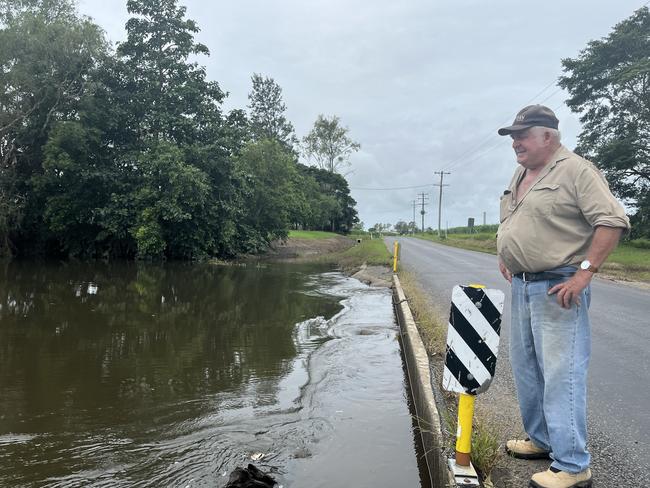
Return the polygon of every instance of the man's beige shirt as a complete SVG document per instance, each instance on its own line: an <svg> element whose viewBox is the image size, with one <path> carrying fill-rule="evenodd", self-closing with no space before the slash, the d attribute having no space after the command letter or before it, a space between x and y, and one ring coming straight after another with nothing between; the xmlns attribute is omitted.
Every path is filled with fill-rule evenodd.
<svg viewBox="0 0 650 488"><path fill-rule="evenodd" d="M577 265L585 259L596 225L629 229L630 224L623 207L612 194L604 177L593 164L570 151L561 145L524 196L517 195L517 187L526 172L522 166L518 167L508 188L501 197L500 208L500 224L497 236L497 249L500 257L511 273L544 271L567 265Z"/></svg>

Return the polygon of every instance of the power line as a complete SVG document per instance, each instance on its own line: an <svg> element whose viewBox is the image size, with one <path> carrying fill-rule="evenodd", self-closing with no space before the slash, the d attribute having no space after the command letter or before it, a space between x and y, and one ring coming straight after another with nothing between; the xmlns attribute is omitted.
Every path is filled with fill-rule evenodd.
<svg viewBox="0 0 650 488"><path fill-rule="evenodd" d="M450 161L447 165L443 167L441 171L450 170L462 162L466 163L475 161L498 147L502 146L501 140L492 145L481 153L472 155L492 141L494 141L494 134L490 133L478 144ZM440 186L437 184L428 184L423 185L396 187L375 188L357 187L350 187L350 190L369 191L389 191L422 188L432 186ZM536 99L557 82L553 80L538 92L526 102L528 104ZM538 103L543 103L554 96L562 90L559 87ZM504 121L501 125L509 123L511 119ZM565 103L562 103L553 110L555 111ZM465 156L471 156L468 158Z"/></svg>
<svg viewBox="0 0 650 488"><path fill-rule="evenodd" d="M494 144L486 149L486 150L479 154L476 154L462 162L466 164L471 163L481 158L493 150L499 147L502 147L503 143L501 140L497 140ZM564 101L562 103L554 107L553 110L555 112L564 105ZM453 169L453 167L449 167L448 169Z"/></svg>
<svg viewBox="0 0 650 488"><path fill-rule="evenodd" d="M425 185L409 186L399 187L377 188L368 188L354 187L350 187L350 190L360 190L377 191L400 190L407 189L411 189L422 188L431 186L431 184L427 184Z"/></svg>
<svg viewBox="0 0 650 488"><path fill-rule="evenodd" d="M453 159L442 168L443 171L451 169L468 155L480 149L494 139L494 134L492 132L488 135L476 145ZM555 79L526 102L525 103L526 105L537 99L537 98L555 83ZM562 90L558 88L545 98L541 103L552 97ZM512 116L506 121L504 121L501 125L509 123L512 119Z"/></svg>
<svg viewBox="0 0 650 488"><path fill-rule="evenodd" d="M502 142L498 141L481 153L470 156L468 159L461 159L468 154L477 151L491 141L494 141L494 136L493 134L489 136L473 149L464 153L445 166L442 170L446 169L450 170L455 168L458 164L472 162L480 158L498 147L502 147ZM558 89L540 102L541 104L559 92L561 89ZM565 104L562 102L552 110L556 111ZM510 122L508 121L503 123L506 124Z"/></svg>

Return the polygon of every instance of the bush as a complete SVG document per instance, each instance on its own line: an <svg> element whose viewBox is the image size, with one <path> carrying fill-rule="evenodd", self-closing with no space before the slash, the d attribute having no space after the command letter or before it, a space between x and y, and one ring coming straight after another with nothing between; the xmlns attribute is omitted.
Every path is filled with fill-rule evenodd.
<svg viewBox="0 0 650 488"><path fill-rule="evenodd" d="M624 242L624 244L635 248L644 249L650 249L650 239L638 238L640 239L629 240L631 241Z"/></svg>

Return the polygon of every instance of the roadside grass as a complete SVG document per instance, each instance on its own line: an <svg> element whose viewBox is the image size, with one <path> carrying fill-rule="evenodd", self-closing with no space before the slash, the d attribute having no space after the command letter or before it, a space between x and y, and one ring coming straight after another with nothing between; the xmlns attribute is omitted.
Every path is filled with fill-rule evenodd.
<svg viewBox="0 0 650 488"><path fill-rule="evenodd" d="M400 270L399 278L428 354L440 369L446 353L447 314L432 303L418 283L414 274ZM499 431L497 422L491 419L488 412L477 410L474 416L471 453L472 463L484 479L488 480L493 469L497 464L502 455L500 449L502 435ZM456 432L457 396L445 393L444 398L447 411L441 413L444 429L448 435L447 442L448 449L453 452L455 448L456 437L452 434Z"/></svg>
<svg viewBox="0 0 650 488"><path fill-rule="evenodd" d="M344 269L350 269L359 267L364 264L370 265L389 266L391 261L392 257L382 239L361 239L361 242L356 243L351 247L343 251L323 255L318 258L319 261L337 264Z"/></svg>
<svg viewBox="0 0 650 488"><path fill-rule="evenodd" d="M288 234L288 238L309 239L325 239L339 236L340 235L332 232L320 231L309 231L295 230L291 230Z"/></svg>
<svg viewBox="0 0 650 488"><path fill-rule="evenodd" d="M443 311L436 307L418 284L414 274L406 271L398 271L399 279L418 327L425 346L430 356L444 357L446 350L447 321L443 319L444 315Z"/></svg>
<svg viewBox="0 0 650 488"><path fill-rule="evenodd" d="M641 281L650 282L650 249L635 247L635 241L631 241L629 244L625 242L621 244L612 252L607 260L602 267L602 271L606 274L622 280Z"/></svg>
<svg viewBox="0 0 650 488"><path fill-rule="evenodd" d="M623 242L610 254L607 260L601 268L603 275L625 281L650 282L650 251L642 240ZM463 234L450 234L445 238L440 238L434 234L415 234L418 238L431 241L450 246L487 253L496 254L496 239L494 233Z"/></svg>
<svg viewBox="0 0 650 488"><path fill-rule="evenodd" d="M476 234L449 234L447 238L439 237L435 234L416 234L415 237L422 239L431 241L450 246L471 250L493 254L496 254L496 239L494 233L478 233Z"/></svg>
<svg viewBox="0 0 650 488"><path fill-rule="evenodd" d="M502 454L500 449L501 443L501 434L498 429L496 421L483 411L475 411L472 434L471 447L471 456L472 462L478 471L482 474L484 479L489 479L492 471L497 465Z"/></svg>

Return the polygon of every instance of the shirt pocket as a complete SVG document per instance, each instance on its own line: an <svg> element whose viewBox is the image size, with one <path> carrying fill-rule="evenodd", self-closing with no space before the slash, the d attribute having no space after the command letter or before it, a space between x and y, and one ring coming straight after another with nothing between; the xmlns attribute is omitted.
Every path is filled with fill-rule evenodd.
<svg viewBox="0 0 650 488"><path fill-rule="evenodd" d="M548 216L552 214L557 198L558 198L560 185L547 183L548 184L540 184L531 189L522 205L522 213L534 216Z"/></svg>
<svg viewBox="0 0 650 488"><path fill-rule="evenodd" d="M512 192L510 190L506 190L500 198L500 222L502 222L511 214L513 210L512 206L513 206Z"/></svg>

